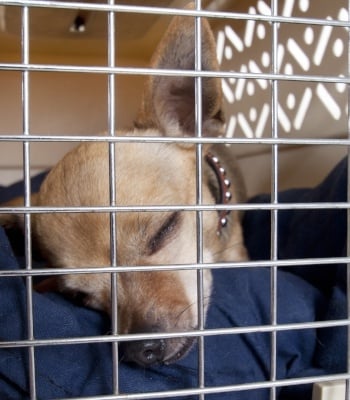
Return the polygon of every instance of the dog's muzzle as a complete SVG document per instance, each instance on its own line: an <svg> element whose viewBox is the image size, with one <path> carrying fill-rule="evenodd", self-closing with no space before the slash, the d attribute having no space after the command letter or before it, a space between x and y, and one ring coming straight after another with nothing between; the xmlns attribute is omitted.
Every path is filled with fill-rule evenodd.
<svg viewBox="0 0 350 400"><path fill-rule="evenodd" d="M132 362L144 367L147 367L159 364L169 364L177 361L186 355L189 352L196 338L192 338L169 339L150 339L139 341L124 342L121 347L122 359L127 362Z"/></svg>
<svg viewBox="0 0 350 400"><path fill-rule="evenodd" d="M122 346L123 359L128 362L134 362L142 366L149 366L161 363L164 359L166 347L165 339L148 339L150 340L137 341L125 343Z"/></svg>

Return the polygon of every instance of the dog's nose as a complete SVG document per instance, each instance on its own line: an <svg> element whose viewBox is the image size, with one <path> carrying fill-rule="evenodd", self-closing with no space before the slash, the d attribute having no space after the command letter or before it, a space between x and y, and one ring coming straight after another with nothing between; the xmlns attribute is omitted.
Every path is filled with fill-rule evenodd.
<svg viewBox="0 0 350 400"><path fill-rule="evenodd" d="M124 343L123 350L123 356L126 361L134 362L142 366L149 366L160 363L164 360L166 345L165 341L162 339L153 340L155 339L148 339L150 340L138 341Z"/></svg>

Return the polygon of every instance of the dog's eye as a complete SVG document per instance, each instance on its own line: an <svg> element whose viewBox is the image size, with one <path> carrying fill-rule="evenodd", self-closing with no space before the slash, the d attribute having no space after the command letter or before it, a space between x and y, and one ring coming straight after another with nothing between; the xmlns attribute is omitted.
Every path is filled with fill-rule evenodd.
<svg viewBox="0 0 350 400"><path fill-rule="evenodd" d="M180 217L179 212L174 212L176 213L171 214L169 218L165 222L158 231L151 239L148 243L148 248L151 255L155 253L161 249L165 244L167 240L171 237L176 230Z"/></svg>

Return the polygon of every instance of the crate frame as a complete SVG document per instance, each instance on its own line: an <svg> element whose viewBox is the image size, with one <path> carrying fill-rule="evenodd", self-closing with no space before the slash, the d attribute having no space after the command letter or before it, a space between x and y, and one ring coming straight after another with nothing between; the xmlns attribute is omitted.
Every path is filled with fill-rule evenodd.
<svg viewBox="0 0 350 400"><path fill-rule="evenodd" d="M4 0L0 5L17 6L22 7L22 63L0 63L0 71L20 71L22 75L22 99L23 133L19 135L0 135L0 142L23 142L24 207L2 208L0 212L25 213L25 248L26 268L19 271L0 271L0 278L8 276L20 276L26 278L28 336L26 340L6 342L0 342L0 348L24 347L28 349L29 367L30 399L36 399L35 349L39 346L111 342L113 347L113 393L109 396L99 396L95 399L152 399L195 394L202 400L206 394L263 388L269 388L271 400L276 399L276 389L281 386L346 379L347 383L346 399L350 399L350 364L346 374L281 380L276 379L277 347L277 333L285 330L321 327L350 326L350 299L348 307L348 319L341 320L278 325L277 320L277 269L286 266L298 266L317 263L322 264L350 263L350 243L348 239L348 256L343 258L278 260L278 211L288 209L350 209L350 203L278 203L279 146L284 145L304 144L302 145L350 146L350 120L347 139L322 139L280 138L278 132L278 86L280 81L321 82L350 84L350 77L301 75L286 75L279 73L277 64L278 24L327 25L350 28L349 22L309 18L283 17L278 14L278 0L271 0L271 16L228 12L211 12L203 10L200 0L195 1L195 10L183 10L158 7L116 5L113 0L108 0L108 4L34 0ZM116 213L138 211L162 211L172 209L197 211L197 263L182 266L182 269L195 269L198 275L198 294L199 326L197 331L185 332L187 336L199 337L198 388L156 393L123 395L119 393L118 366L118 342L128 340L141 340L149 338L166 338L182 336L184 333L118 335L116 309L112 313L112 335L105 337L36 340L34 334L33 303L33 277L38 276L73 273L94 273L108 272L112 274L112 305L117 306L117 276L122 270L117 261L116 236ZM271 260L256 262L203 264L203 211L220 210L220 206L207 206L203 204L201 183L202 169L202 145L207 143L244 144L249 143L270 145L272 150L272 169L271 203L254 205L242 204L225 207L234 210L266 209L271 211ZM140 207L116 206L118 195L115 190L115 160L117 156L114 143L133 142L147 142L195 143L197 148L197 204L193 206L179 205L173 208L157 206ZM53 208L33 207L31 203L30 148L32 142L80 142L85 141L108 142L110 151L110 207L75 207ZM115 75L141 75L190 76L196 79L196 136L192 138L163 138L125 137L115 136L117 117L115 113L116 97ZM66 72L103 74L108 76L108 136L46 136L31 134L30 127L29 74L33 72ZM110 212L111 230L111 266L102 268L45 269L35 270L32 264L31 214L35 213L58 212L92 212ZM194 71L161 70L146 68L118 67L115 62L115 13L131 13L194 16L196 20L196 64ZM108 14L108 65L104 67L43 64L30 64L30 50L29 11L33 7L65 8L79 10L101 11ZM272 81L271 116L272 138L225 138L211 139L201 137L201 103L202 81L203 77L264 79ZM203 268L251 267L252 265L271 267L271 325L251 327L234 327L227 329L206 330L204 326L203 303ZM201 22L202 17L265 21L272 24L272 73L257 74L251 73L202 71L200 46L201 40ZM205 386L204 340L206 336L229 334L250 333L255 331L271 333L271 381L211 388ZM136 271L153 270L151 266L128 267ZM178 268L175 264L156 267L161 270L170 270ZM348 290L349 294L350 270L348 266ZM348 193L350 199L350 181Z"/></svg>

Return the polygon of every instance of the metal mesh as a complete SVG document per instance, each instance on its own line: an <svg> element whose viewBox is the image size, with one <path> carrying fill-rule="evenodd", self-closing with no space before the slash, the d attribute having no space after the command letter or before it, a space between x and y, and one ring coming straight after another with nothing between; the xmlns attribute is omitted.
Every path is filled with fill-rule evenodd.
<svg viewBox="0 0 350 400"><path fill-rule="evenodd" d="M21 62L0 64L0 71L19 71L22 75L22 102L23 130L21 134L0 134L0 142L23 142L23 172L25 187L25 207L1 209L1 212L20 212L25 214L25 249L26 269L13 271L0 271L0 279L10 276L25 277L27 292L27 318L28 336L26 340L0 342L0 348L24 347L28 349L29 365L30 399L37 399L35 361L36 349L41 346L64 346L70 344L93 343L113 343L113 394L95 398L114 399L153 399L177 396L196 395L202 400L209 394L263 388L270 388L272 399L276 399L276 387L350 378L350 372L332 376L303 377L292 379L277 379L276 373L277 353L277 333L282 331L343 326L349 326L350 319L289 324L277 324L277 293L278 282L277 269L282 267L348 263L350 257L282 260L278 258L278 219L280 210L319 209L349 209L349 203L278 203L279 182L279 158L281 146L308 145L349 147L350 137L312 138L292 137L279 134L279 85L284 82L350 84L349 76L281 73L278 63L279 27L283 25L297 24L301 26L326 26L349 28L349 21L303 17L283 16L279 13L277 0L271 0L271 15L203 10L200 1L196 1L196 9L191 11L169 8L114 4L114 0L109 0L108 4L33 0L0 0L0 5L22 7ZM66 274L67 270L47 268L32 269L31 217L32 213L73 212L110 212L111 226L111 266L102 268L69 268L69 274L96 273L107 272L112 273L112 304L117 305L117 288L118 272L123 271L123 266L118 266L116 244L116 212L143 211L185 210L197 212L197 263L180 266L184 269L198 270L199 328L185 334L199 338L198 388L156 393L123 395L119 393L118 370L118 342L138 339L180 337L184 333L140 334L118 335L116 308L112 313L112 334L107 336L37 340L34 335L33 304L33 277ZM271 312L269 325L206 330L204 326L202 277L203 257L203 211L218 210L220 206L203 205L201 183L197 184L197 205L191 206L180 204L172 207L156 206L116 206L115 177L115 142L166 142L195 143L197 147L197 183L202 175L202 143L212 143L256 145L266 145L271 149L271 204L242 204L229 206L233 210L271 210L271 259L267 261L205 264L205 268L268 267L271 271ZM33 142L61 142L103 141L110 143L110 207L32 207L30 203L31 184L30 177L30 147ZM196 77L196 138L153 138L115 136L117 118L115 114L116 96L115 75L153 75ZM30 72L70 72L80 74L102 74L108 76L108 136L55 136L38 135L30 131L30 95L29 76ZM127 13L196 16L196 64L194 71L163 70L117 66L115 62L116 35L115 28L115 17L116 13ZM30 49L29 10L36 7L59 9L98 11L108 14L108 66L82 66L30 63ZM271 83L270 113L272 132L271 137L248 137L231 135L216 139L201 138L201 93L202 77L217 77L228 80L265 80ZM207 17L211 20L244 21L255 21L271 24L271 68L269 72L233 71L202 71L200 47L201 36L200 17ZM207 387L205 382L204 341L207 336L250 333L266 332L271 334L271 372L269 381L219 387ZM135 271L153 270L150 266L128 267ZM160 270L170 270L178 268L175 264L156 267Z"/></svg>

